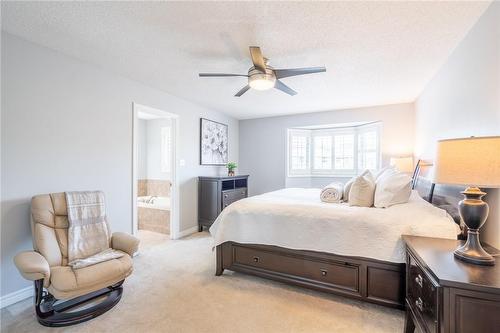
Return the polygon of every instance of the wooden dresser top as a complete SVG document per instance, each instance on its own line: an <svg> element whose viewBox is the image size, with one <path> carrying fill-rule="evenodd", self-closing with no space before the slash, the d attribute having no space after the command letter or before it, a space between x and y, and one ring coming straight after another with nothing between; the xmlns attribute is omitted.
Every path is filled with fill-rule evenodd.
<svg viewBox="0 0 500 333"><path fill-rule="evenodd" d="M424 267L428 271L433 275L441 286L460 287L467 285L467 289L489 290L500 294L500 251L493 247L483 245L486 251L495 256L496 261L494 266L484 266L472 264L459 260L454 257L453 251L460 245L464 243L463 241L437 238L403 235L402 237L408 247Z"/></svg>
<svg viewBox="0 0 500 333"><path fill-rule="evenodd" d="M215 180L219 181L240 179L248 178L250 176L248 175L237 175L233 176L199 176L198 179L201 180Z"/></svg>

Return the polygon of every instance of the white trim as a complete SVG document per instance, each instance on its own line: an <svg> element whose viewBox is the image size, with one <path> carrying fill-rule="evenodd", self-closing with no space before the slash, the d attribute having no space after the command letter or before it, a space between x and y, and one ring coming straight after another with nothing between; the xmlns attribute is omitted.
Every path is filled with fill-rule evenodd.
<svg viewBox="0 0 500 333"><path fill-rule="evenodd" d="M16 303L28 298L32 297L34 294L34 287L32 286L28 286L30 287L23 288L8 294L0 297L0 309Z"/></svg>
<svg viewBox="0 0 500 333"><path fill-rule="evenodd" d="M132 229L132 234L137 235L138 226L137 215L137 134L138 113L141 112L152 114L161 118L170 118L172 122L172 136L171 181L172 185L171 190L171 207L170 230L170 239L176 239L180 238L180 221L179 214L180 210L179 199L179 186L177 173L178 155L180 144L180 134L178 129L180 128L179 119L179 115L173 113L139 104L134 102L133 105L132 120L133 124L132 129L133 134L132 141Z"/></svg>
<svg viewBox="0 0 500 333"><path fill-rule="evenodd" d="M375 169L379 169L381 164L381 134L382 122L370 122L362 125L347 127L325 128L315 128L305 129L287 128L286 161L286 170L287 178L302 177L350 177L359 174L364 168L359 168L359 155L360 153L358 145L359 138L361 134L372 131L376 131L377 141L376 152L377 158L377 164ZM353 169L348 170L344 169L335 169L335 137L338 135L352 135L354 139L353 146ZM314 138L318 136L329 136L332 138L331 169L314 169L314 153L315 149ZM291 170L291 159L292 137L299 136L308 137L307 154L307 168L299 170Z"/></svg>
<svg viewBox="0 0 500 333"><path fill-rule="evenodd" d="M174 239L177 239L182 238L188 236L197 232L198 232L198 226L195 226L181 231L177 234L178 236L178 237Z"/></svg>

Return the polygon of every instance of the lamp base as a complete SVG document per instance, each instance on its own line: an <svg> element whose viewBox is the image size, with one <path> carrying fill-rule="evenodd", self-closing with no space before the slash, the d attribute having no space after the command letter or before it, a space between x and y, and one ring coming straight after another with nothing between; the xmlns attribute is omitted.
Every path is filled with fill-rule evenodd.
<svg viewBox="0 0 500 333"><path fill-rule="evenodd" d="M473 230L469 229L466 243L462 246L458 248L454 251L454 256L458 259L474 264L491 266L495 264L495 259L488 253L483 249L480 243L479 238L479 233L477 230Z"/></svg>

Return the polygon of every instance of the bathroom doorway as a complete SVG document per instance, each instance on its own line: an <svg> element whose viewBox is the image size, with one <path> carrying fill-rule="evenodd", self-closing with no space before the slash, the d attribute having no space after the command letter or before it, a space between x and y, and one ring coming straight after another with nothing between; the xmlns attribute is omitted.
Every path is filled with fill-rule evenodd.
<svg viewBox="0 0 500 333"><path fill-rule="evenodd" d="M133 108L133 178L132 199L133 233L137 234L139 230L167 235L172 239L176 239L179 233L178 194L178 184L176 175L178 132L178 115L169 112L134 103Z"/></svg>

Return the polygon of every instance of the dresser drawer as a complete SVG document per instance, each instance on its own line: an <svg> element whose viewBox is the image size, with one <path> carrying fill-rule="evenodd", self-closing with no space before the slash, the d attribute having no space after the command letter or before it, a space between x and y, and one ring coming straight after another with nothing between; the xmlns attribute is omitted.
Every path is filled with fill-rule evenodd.
<svg viewBox="0 0 500 333"><path fill-rule="evenodd" d="M411 254L408 254L408 261L409 265L408 270L408 282L407 300L413 311L418 318L425 331L431 333L438 332L438 287L435 283L432 278L428 276Z"/></svg>
<svg viewBox="0 0 500 333"><path fill-rule="evenodd" d="M235 264L240 265L250 266L294 276L324 283L334 288L359 294L359 287L358 283L359 277L359 265L342 262L326 262L306 260L299 257L295 257L262 251L258 251L240 246L234 246L233 259Z"/></svg>
<svg viewBox="0 0 500 333"><path fill-rule="evenodd" d="M247 189L245 188L240 188L242 189L227 190L222 192L222 209L223 209L232 203L239 200L247 197Z"/></svg>

